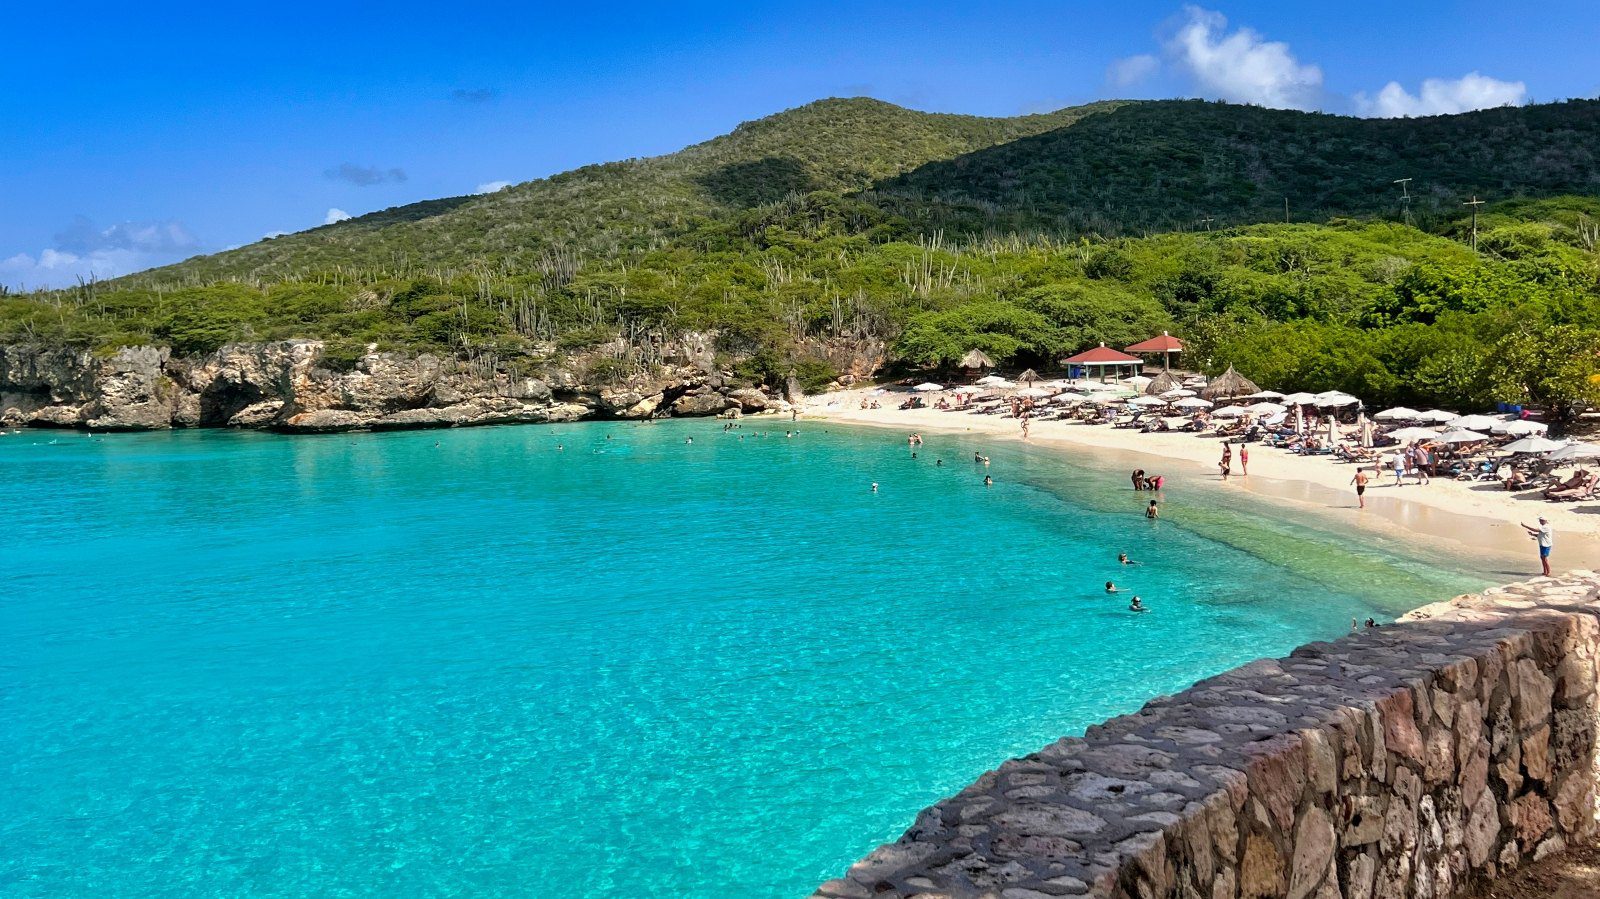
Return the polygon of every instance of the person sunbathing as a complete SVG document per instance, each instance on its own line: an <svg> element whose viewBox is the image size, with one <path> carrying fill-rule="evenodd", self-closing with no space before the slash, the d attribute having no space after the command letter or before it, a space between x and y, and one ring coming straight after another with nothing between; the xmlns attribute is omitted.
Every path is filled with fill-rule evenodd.
<svg viewBox="0 0 1600 899"><path fill-rule="evenodd" d="M1578 469L1567 480L1551 485L1542 492L1546 498L1551 498L1553 494L1574 491L1581 488L1590 475L1586 469ZM1532 483L1532 477L1521 471L1513 472L1512 478L1507 478L1507 489L1516 489L1510 485L1511 479L1520 479L1523 484Z"/></svg>
<svg viewBox="0 0 1600 899"><path fill-rule="evenodd" d="M1545 494L1546 499L1554 501L1566 501L1578 499L1585 499L1592 495L1596 487L1600 482L1600 475L1589 475L1582 483L1569 489L1547 490Z"/></svg>

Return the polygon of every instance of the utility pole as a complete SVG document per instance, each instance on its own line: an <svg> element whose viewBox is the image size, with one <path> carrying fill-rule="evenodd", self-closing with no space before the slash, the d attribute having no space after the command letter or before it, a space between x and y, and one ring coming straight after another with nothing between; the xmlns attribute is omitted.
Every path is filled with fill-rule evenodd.
<svg viewBox="0 0 1600 899"><path fill-rule="evenodd" d="M1402 196L1403 220L1409 226L1411 222L1409 211L1410 203L1412 198L1409 196L1408 185L1412 178L1408 177L1407 178L1397 179L1392 183L1399 184L1402 188Z"/></svg>
<svg viewBox="0 0 1600 899"><path fill-rule="evenodd" d="M1289 223L1290 219L1289 204L1289 199L1286 195L1284 198L1285 223Z"/></svg>
<svg viewBox="0 0 1600 899"><path fill-rule="evenodd" d="M1479 199L1474 195L1472 199L1463 203L1463 205L1467 205L1472 207L1472 243L1475 254L1478 249L1478 207L1482 205L1485 201Z"/></svg>
<svg viewBox="0 0 1600 899"><path fill-rule="evenodd" d="M1200 220L1205 225L1208 232L1212 230L1211 226L1214 221L1214 218L1208 216Z"/></svg>

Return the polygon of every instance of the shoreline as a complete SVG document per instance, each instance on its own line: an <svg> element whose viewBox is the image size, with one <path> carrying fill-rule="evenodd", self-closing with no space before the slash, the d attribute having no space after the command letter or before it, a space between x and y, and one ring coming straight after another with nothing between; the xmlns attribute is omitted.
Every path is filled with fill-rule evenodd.
<svg viewBox="0 0 1600 899"><path fill-rule="evenodd" d="M1590 568L1600 549L1600 507L1547 502L1540 498L1522 499L1493 482L1464 482L1440 478L1425 486L1410 483L1395 488L1387 471L1367 489L1367 509L1358 509L1350 480L1356 467L1324 457L1304 457L1254 443L1249 475L1240 474L1236 463L1233 476L1224 481L1215 472L1221 444L1217 439L1186 433L1144 433L1084 423L1054 420L1032 422L1029 439L1023 440L1017 420L999 415L982 416L931 409L902 410L889 406L861 411L857 406L866 389L809 396L801 414L807 419L883 429L972 436L1039 448L1074 457L1074 450L1093 450L1093 456L1072 461L1109 471L1141 469L1168 476L1167 488L1200 486L1223 497L1236 490L1290 511L1311 514L1337 526L1480 560L1497 576L1526 577L1540 574L1532 541L1517 523L1545 515L1557 531L1551 573Z"/></svg>

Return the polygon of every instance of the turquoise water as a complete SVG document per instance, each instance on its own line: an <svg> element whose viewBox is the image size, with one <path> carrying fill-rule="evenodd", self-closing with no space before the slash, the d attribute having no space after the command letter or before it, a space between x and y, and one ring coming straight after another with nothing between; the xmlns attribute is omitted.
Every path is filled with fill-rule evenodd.
<svg viewBox="0 0 1600 899"><path fill-rule="evenodd" d="M796 897L909 824L915 812L1003 760L1237 663L1345 631L1352 616L1383 615L1482 583L1385 546L1296 525L1265 506L1223 506L1178 478L1161 521L1148 522L1123 476L1065 464L1050 454L979 444L994 464L974 466L971 438L931 437L913 461L900 434L749 424L736 433L704 421L286 438L240 432L97 436L32 432L0 438L7 508L0 613L0 894L8 896L704 896L741 884L744 896ZM1142 596L1153 612L1138 616L1101 589L1112 578ZM1150 564L1123 569L1118 550Z"/></svg>

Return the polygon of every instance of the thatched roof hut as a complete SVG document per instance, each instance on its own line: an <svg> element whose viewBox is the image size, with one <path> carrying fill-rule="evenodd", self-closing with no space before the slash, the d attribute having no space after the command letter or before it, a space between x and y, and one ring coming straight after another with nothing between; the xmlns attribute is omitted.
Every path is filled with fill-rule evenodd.
<svg viewBox="0 0 1600 899"><path fill-rule="evenodd" d="M1016 380L1022 382L1028 386L1032 386L1035 381L1039 379L1038 373L1034 369L1030 368L1018 375Z"/></svg>
<svg viewBox="0 0 1600 899"><path fill-rule="evenodd" d="M1224 374L1213 379L1200 391L1200 395L1207 400L1231 399L1250 395L1259 391L1260 387L1240 374L1230 365Z"/></svg>
<svg viewBox="0 0 1600 899"><path fill-rule="evenodd" d="M974 348L961 358L960 367L967 369L990 369L995 367L995 362L985 353L981 349Z"/></svg>
<svg viewBox="0 0 1600 899"><path fill-rule="evenodd" d="M1164 371L1155 377L1144 389L1144 393L1148 395L1159 395L1181 387L1181 381L1169 372Z"/></svg>

